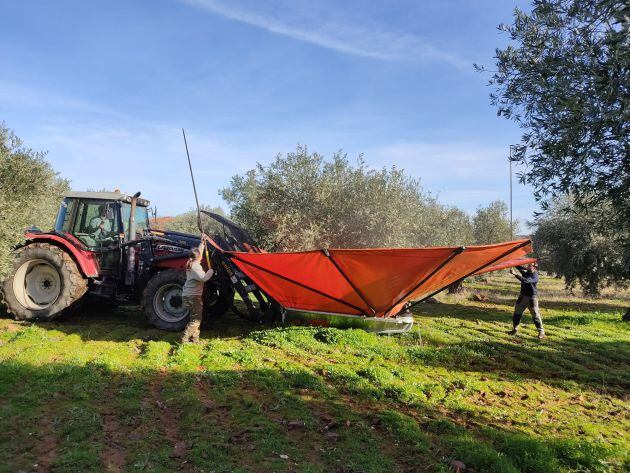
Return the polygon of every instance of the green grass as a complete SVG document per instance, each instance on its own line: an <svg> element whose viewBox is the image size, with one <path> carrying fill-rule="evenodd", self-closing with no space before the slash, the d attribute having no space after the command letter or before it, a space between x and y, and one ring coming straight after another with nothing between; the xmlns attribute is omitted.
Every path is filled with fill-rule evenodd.
<svg viewBox="0 0 630 473"><path fill-rule="evenodd" d="M248 471L349 472L448 471L450 460L459 460L479 472L625 471L629 469L630 324L621 322L621 309L630 305L630 293L610 292L602 299L588 300L564 292L560 281L545 277L540 283L542 313L549 338L539 341L527 313L520 338L507 336L517 284L504 274L481 281L469 281L466 295L440 296L440 303L417 305L417 328L403 336L378 336L357 330L293 327L259 327L230 315L214 322L199 346L180 346L177 334L146 328L142 313L130 306L108 311L87 308L68 319L51 323L31 324L0 320L0 472L31 471ZM488 303L469 302L471 290L488 295Z"/></svg>

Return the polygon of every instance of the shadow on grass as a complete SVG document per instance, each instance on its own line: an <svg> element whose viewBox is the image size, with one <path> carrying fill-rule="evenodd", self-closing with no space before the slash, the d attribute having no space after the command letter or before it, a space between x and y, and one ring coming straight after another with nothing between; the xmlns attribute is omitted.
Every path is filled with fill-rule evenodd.
<svg viewBox="0 0 630 473"><path fill-rule="evenodd" d="M185 470L240 471L367 472L445 470L449 460L454 457L481 472L551 472L569 469L596 471L613 453L604 447L573 439L535 437L517 430L493 426L489 419L476 418L481 427L458 421L460 414L421 403L408 410L386 397L374 399L372 390L365 392L354 390L351 396L345 395L345 387L306 370L295 367L289 369L215 368L208 366L194 372L169 371L145 366L119 371L104 362L94 361L81 365L54 363L38 366L12 361L0 364L0 451L7 471L25 470L35 463L43 464L56 471L102 471L113 455L123 469L159 471ZM54 422L47 422L47 413L54 412ZM42 442L49 446L45 452L38 447ZM184 350L180 356L194 356ZM205 365L202 355L196 362Z"/></svg>
<svg viewBox="0 0 630 473"><path fill-rule="evenodd" d="M626 367L630 364L630 348L627 343L619 341L596 341L568 338L565 331L562 338L554 338L553 328L548 327L548 338L532 345L525 329L523 338L489 338L481 332L479 339L450 342L443 346L423 346L407 349L410 361L457 371L467 370L502 375L508 374L529 379L536 379L555 386L564 387L575 385L620 396L630 388L630 376ZM161 341L177 345L181 336L180 332L168 332L148 327L143 312L136 306L122 306L115 308L100 308L87 306L71 315L53 322L43 322L36 324L47 330L57 330L69 335L77 335L83 340L122 342L137 340L144 342ZM438 304L423 304L417 307L416 315L427 317L450 317L468 321L497 322L497 331L503 331L511 319L511 311L442 303ZM207 328L201 331L202 340L246 338L253 331L275 329L274 325L263 326L244 320L231 312L209 322ZM545 319L558 327L562 324L577 325L588 325L593 317L553 316ZM530 324L529 314L525 313L525 323Z"/></svg>
<svg viewBox="0 0 630 473"><path fill-rule="evenodd" d="M153 328L147 324L145 314L139 306L100 306L95 303L87 303L70 313L50 322L33 322L38 326L50 330L57 330L70 335L78 335L83 340L95 340L120 342L138 339L145 341L165 341L171 343L179 341L182 332L170 332ZM238 338L246 335L254 330L260 329L262 325L243 319L230 311L219 318L204 321L204 327L202 331L202 337L223 338ZM7 314L0 314L0 318L12 318ZM20 321L16 323L27 325L31 322Z"/></svg>
<svg viewBox="0 0 630 473"><path fill-rule="evenodd" d="M454 318L470 321L478 320L504 322L511 320L512 309L507 307L505 309L487 308L461 304L455 303L423 303L414 307L413 311L414 315L436 318L441 318L445 317Z"/></svg>
<svg viewBox="0 0 630 473"><path fill-rule="evenodd" d="M622 304L612 304L608 302L595 300L587 302L585 301L568 301L546 300L543 294L539 299L539 303L542 310L547 309L571 312L578 312L591 313L595 312L604 313L622 313L630 304L630 300L626 305ZM504 304L509 306L515 303L517 297L499 297L492 295L489 300L500 304Z"/></svg>
<svg viewBox="0 0 630 473"><path fill-rule="evenodd" d="M549 299L546 298L546 294L543 288L539 294L539 300L541 307L556 310L579 312L605 312L610 313L624 311L630 304L630 298L625 295L619 295L619 303L610 303L605 298L579 299L565 301L553 300L559 296L567 297L565 293L552 292ZM509 306L513 306L519 294L519 288L509 289L495 287L479 289L468 287L467 290L471 293L484 293L488 294L491 301Z"/></svg>

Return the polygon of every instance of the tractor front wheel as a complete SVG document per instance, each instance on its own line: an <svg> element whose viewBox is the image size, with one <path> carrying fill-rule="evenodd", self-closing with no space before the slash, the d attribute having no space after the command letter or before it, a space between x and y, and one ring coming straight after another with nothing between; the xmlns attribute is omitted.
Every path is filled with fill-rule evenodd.
<svg viewBox="0 0 630 473"><path fill-rule="evenodd" d="M62 249L53 245L45 243L33 243L19 249L16 254L13 265L8 275L1 285L2 300L9 313L19 320L51 320L57 317L77 302L87 292L87 281L82 275L73 259Z"/></svg>

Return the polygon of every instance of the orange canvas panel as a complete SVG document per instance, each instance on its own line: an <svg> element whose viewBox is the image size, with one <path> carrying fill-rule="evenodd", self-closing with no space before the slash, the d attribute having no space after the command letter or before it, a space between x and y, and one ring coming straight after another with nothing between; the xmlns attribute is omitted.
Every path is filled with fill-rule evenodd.
<svg viewBox="0 0 630 473"><path fill-rule="evenodd" d="M341 269L361 292L370 305L379 315L391 308L394 303L412 292L416 285L453 253L454 248L441 247L437 248L407 249L330 250L330 253Z"/></svg>
<svg viewBox="0 0 630 473"><path fill-rule="evenodd" d="M478 273L488 267L508 261L526 255L532 251L530 240L516 241L490 245L469 246L460 254L455 257L428 281L411 294L407 299L399 304L385 315L389 315L398 313L406 301L418 299L445 288L461 279Z"/></svg>
<svg viewBox="0 0 630 473"><path fill-rule="evenodd" d="M289 253L253 253L231 252L233 262L265 292L286 308L371 316L385 316L394 315L400 311L406 302L424 297L447 286L460 279L472 275L523 264L523 257L532 250L528 239L492 245L463 247L446 247L403 249L332 249L328 251L316 251Z"/></svg>
<svg viewBox="0 0 630 473"><path fill-rule="evenodd" d="M474 274L479 275L491 272L505 269L518 266L524 266L530 263L534 263L538 260L535 258L520 258L516 259L512 259L489 267Z"/></svg>
<svg viewBox="0 0 630 473"><path fill-rule="evenodd" d="M341 276L339 272L322 251L311 251L292 253L232 253L235 257L234 262L246 274L264 291L285 307L334 312L358 314L370 312L368 306L364 303L351 285Z"/></svg>

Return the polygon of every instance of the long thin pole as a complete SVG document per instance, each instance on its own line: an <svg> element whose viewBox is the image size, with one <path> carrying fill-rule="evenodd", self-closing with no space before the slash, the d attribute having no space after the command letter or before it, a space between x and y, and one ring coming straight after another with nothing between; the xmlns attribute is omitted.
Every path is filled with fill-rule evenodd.
<svg viewBox="0 0 630 473"><path fill-rule="evenodd" d="M513 219L513 203L512 180L512 145L510 145L509 152L509 168L510 174L509 179L510 187L509 185L510 193L510 225L511 239L514 240Z"/></svg>
<svg viewBox="0 0 630 473"><path fill-rule="evenodd" d="M188 162L192 183L196 203L198 218L198 226L200 231L204 234L202 223L199 202L192 168L191 161L187 144L187 141L184 129L182 127L182 132L184 140L185 146Z"/></svg>
<svg viewBox="0 0 630 473"><path fill-rule="evenodd" d="M199 202L197 193L191 161L187 144L187 141L184 129L182 127L182 132L184 140L187 157L193 188L196 203L198 219L198 227L202 234L206 234L203 227L202 221ZM204 252L206 256L206 260L209 267L211 267L211 265L205 240L204 241Z"/></svg>

